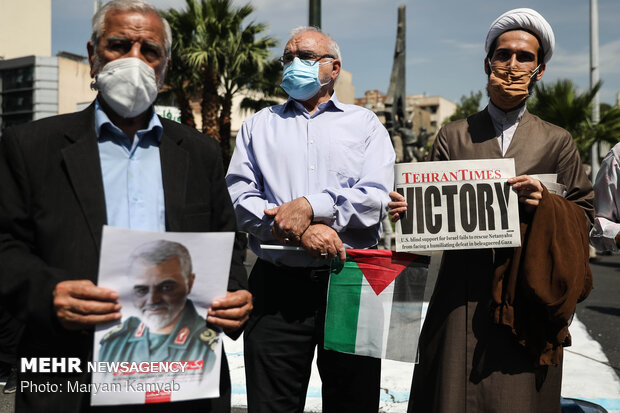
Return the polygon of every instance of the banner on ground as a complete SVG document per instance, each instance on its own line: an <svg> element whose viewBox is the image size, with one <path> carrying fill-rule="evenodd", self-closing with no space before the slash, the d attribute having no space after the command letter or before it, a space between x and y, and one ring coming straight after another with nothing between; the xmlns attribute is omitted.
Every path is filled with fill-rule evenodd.
<svg viewBox="0 0 620 413"><path fill-rule="evenodd" d="M396 251L421 252L443 250L518 247L521 242L520 238L517 194L506 181L515 175L514 159L501 159L408 163L395 165L395 175L396 191L406 198L408 205L407 211L396 224Z"/></svg>
<svg viewBox="0 0 620 413"><path fill-rule="evenodd" d="M220 333L206 326L207 309L215 298L225 296L227 287L234 237L234 233L164 233L129 230L105 226L103 233L98 285L118 292L122 318L118 323L98 325L95 333L93 362L88 362L88 371L93 375L90 387L91 405L143 404L218 397L222 351Z"/></svg>
<svg viewBox="0 0 620 413"><path fill-rule="evenodd" d="M407 362L415 362L417 358L417 347L421 325L422 308L429 261L428 257L385 250L361 250L349 249L344 265L332 270L329 285L325 324L324 348L341 352Z"/></svg>

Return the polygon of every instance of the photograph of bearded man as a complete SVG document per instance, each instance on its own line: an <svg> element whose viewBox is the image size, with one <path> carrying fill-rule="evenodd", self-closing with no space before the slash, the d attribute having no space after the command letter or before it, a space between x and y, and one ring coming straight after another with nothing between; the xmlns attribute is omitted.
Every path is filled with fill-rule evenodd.
<svg viewBox="0 0 620 413"><path fill-rule="evenodd" d="M212 368L214 361L213 350L217 343L218 338L215 331L207 327L205 319L198 314L192 301L188 296L191 292L196 277L193 272L191 257L186 247L179 243L165 240L159 240L146 243L137 247L130 256L128 274L132 288L132 303L141 316L132 316L108 332L101 341L100 361L112 362L117 361L139 362L150 361L203 361L203 371L207 372Z"/></svg>

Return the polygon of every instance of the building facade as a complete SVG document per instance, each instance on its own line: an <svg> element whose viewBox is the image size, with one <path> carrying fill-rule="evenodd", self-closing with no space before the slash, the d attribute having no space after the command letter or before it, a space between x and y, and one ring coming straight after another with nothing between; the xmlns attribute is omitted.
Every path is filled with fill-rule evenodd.
<svg viewBox="0 0 620 413"><path fill-rule="evenodd" d="M31 55L46 56L51 56L51 24L52 20L51 5L51 0L0 0L0 60L4 60Z"/></svg>
<svg viewBox="0 0 620 413"><path fill-rule="evenodd" d="M90 89L90 69L85 57L60 53L56 57L40 56L28 56L5 60L0 60L0 135L6 127L31 121L58 114L73 112L94 100L96 93Z"/></svg>
<svg viewBox="0 0 620 413"><path fill-rule="evenodd" d="M428 132L434 133L438 131L444 121L452 115L456 109L456 104L453 102L440 96L427 96L421 94L417 95L411 95L406 97L406 118L413 123L414 128L418 133L421 128ZM366 91L363 97L355 99L355 104L361 106L365 107L376 112L382 112L385 108L386 95L376 89Z"/></svg>
<svg viewBox="0 0 620 413"><path fill-rule="evenodd" d="M407 96L406 101L407 108L412 108L411 112L413 116L413 120L415 127L424 127L427 131L432 132L438 131L444 121L452 115L456 110L456 104L453 102L440 96L427 96L419 94ZM422 114L422 112L426 112L428 116ZM416 114L419 119L416 123Z"/></svg>

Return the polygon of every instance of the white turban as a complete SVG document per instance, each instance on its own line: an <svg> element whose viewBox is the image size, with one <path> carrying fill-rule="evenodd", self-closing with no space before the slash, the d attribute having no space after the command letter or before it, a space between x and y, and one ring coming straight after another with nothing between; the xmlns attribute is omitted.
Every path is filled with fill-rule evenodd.
<svg viewBox="0 0 620 413"><path fill-rule="evenodd" d="M551 27L544 17L534 10L527 8L520 8L506 12L496 19L491 25L488 32L485 43L485 50L488 56L491 46L495 39L503 33L510 30L521 29L529 31L535 34L541 43L544 55L543 62L545 64L549 61L553 53L555 45L555 39L553 31Z"/></svg>

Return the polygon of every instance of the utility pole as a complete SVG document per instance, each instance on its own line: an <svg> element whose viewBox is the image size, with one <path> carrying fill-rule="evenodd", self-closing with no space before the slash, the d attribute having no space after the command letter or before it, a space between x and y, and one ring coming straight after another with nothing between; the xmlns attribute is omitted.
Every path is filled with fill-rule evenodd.
<svg viewBox="0 0 620 413"><path fill-rule="evenodd" d="M590 0L590 91L599 81L599 47L598 24L598 11L597 0ZM600 168L599 157L599 142L594 142L591 148L591 165L592 169L591 176L593 182ZM597 92L592 101L592 123L597 124L600 119L599 93Z"/></svg>
<svg viewBox="0 0 620 413"><path fill-rule="evenodd" d="M321 0L309 0L309 26L313 26L319 28L321 27Z"/></svg>

